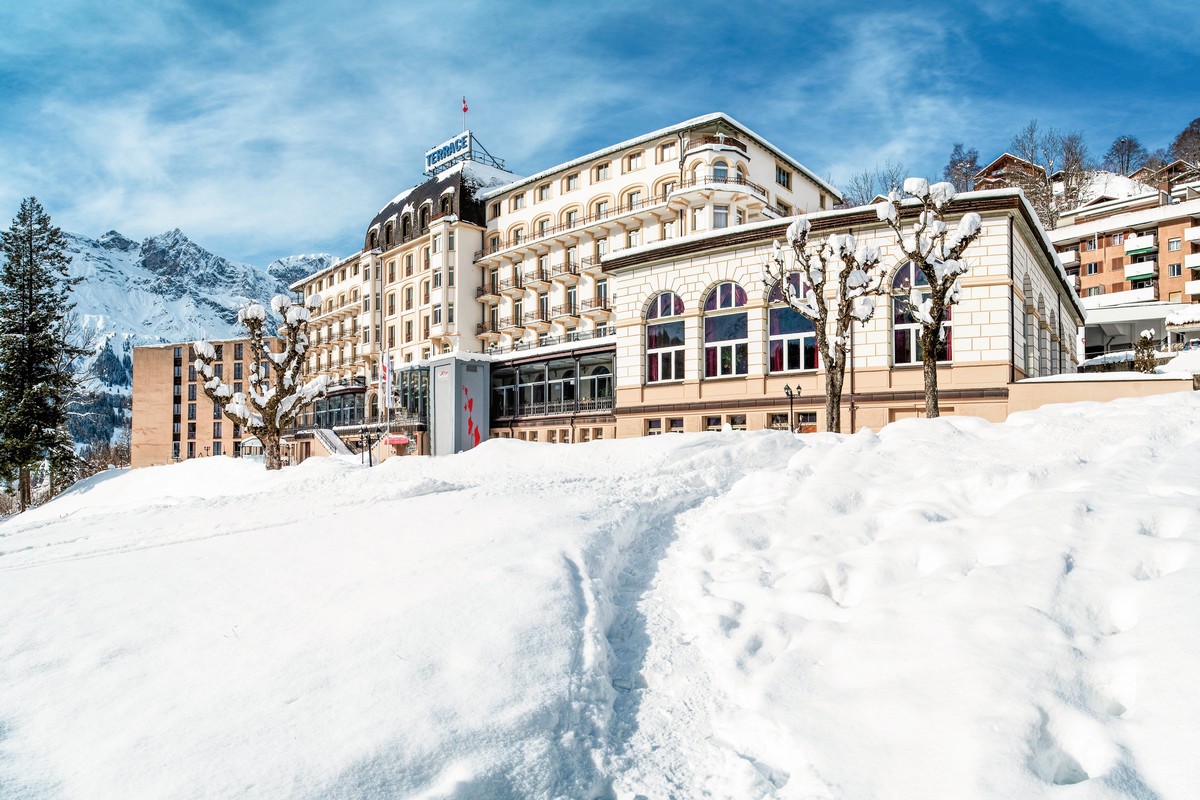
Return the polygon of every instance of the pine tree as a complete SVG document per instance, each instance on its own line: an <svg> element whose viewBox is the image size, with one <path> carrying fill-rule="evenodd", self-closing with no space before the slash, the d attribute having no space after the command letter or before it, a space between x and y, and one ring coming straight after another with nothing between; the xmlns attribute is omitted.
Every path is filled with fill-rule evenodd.
<svg viewBox="0 0 1200 800"><path fill-rule="evenodd" d="M5 261L0 277L0 471L8 480L17 480L18 510L23 511L32 503L32 477L34 469L47 462L53 475L52 488L61 488L77 469L77 463L66 427L67 408L66 397L73 388L74 376L70 366L76 356L63 333L64 322L73 306L68 297L74 283L67 275L66 239L34 197L23 200L10 228L0 235Z"/></svg>

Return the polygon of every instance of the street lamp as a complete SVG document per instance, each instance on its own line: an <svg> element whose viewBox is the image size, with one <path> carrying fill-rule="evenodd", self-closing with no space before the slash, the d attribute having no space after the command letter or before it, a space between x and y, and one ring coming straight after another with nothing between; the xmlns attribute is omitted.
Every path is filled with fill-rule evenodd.
<svg viewBox="0 0 1200 800"><path fill-rule="evenodd" d="M794 415L794 405L795 399L801 395L801 388L798 384L794 391L790 385L785 384L783 390L789 401L788 429L790 433L795 434Z"/></svg>
<svg viewBox="0 0 1200 800"><path fill-rule="evenodd" d="M364 426L360 428L359 444L361 448L365 449L367 457L368 467L373 466L373 459L372 448L382 437L381 431L375 430L371 430Z"/></svg>

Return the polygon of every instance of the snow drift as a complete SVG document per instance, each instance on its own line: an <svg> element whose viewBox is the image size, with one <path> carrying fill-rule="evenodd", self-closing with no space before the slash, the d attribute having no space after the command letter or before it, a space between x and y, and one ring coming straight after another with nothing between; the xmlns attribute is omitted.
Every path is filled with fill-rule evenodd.
<svg viewBox="0 0 1200 800"><path fill-rule="evenodd" d="M319 459L270 475L258 464L215 458L94 477L48 505L0 527L0 795L7 798L246 797L351 798L1191 798L1200 779L1200 569L1200 397L1180 393L1146 400L1050 407L994 426L969 417L907 422L850 436L731 432L561 446L495 441L456 457L394 459L371 471L348 459Z"/></svg>

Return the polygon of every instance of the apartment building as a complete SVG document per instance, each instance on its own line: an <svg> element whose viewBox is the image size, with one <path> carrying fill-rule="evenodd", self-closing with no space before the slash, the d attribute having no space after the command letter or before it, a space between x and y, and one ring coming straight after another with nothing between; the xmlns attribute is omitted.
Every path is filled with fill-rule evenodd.
<svg viewBox="0 0 1200 800"><path fill-rule="evenodd" d="M250 438L240 425L226 419L204 393L194 365L196 356L191 344L176 343L134 347L133 368L131 462L133 467L165 464L205 456L240 456L243 441ZM243 390L243 384L253 366L249 341L245 339L213 341L215 352L214 372L232 385L235 392ZM279 352L282 343L272 339L272 351ZM261 367L269 373L270 363L264 361Z"/></svg>
<svg viewBox="0 0 1200 800"><path fill-rule="evenodd" d="M1154 329L1166 345L1166 317L1183 304L1200 303L1200 182L1174 186L1164 185L1159 192L1090 204L1065 214L1050 236L1088 311L1088 321L1084 333L1084 353L1086 358L1130 350L1141 330Z"/></svg>

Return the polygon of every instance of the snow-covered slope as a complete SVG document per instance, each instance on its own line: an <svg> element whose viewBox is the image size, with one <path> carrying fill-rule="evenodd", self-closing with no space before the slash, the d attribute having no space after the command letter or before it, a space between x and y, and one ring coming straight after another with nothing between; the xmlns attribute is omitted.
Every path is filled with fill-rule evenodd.
<svg viewBox="0 0 1200 800"><path fill-rule="evenodd" d="M1200 488L1200 395L1187 393L1133 401L1051 407L994 426L975 419L912 420L851 436L729 431L561 446L500 440L454 457L393 459L371 471L353 459L317 459L272 475L254 463L218 458L94 477L47 505L0 526L0 795L16 798L677 798L934 799L1194 798L1200 776Z"/></svg>

